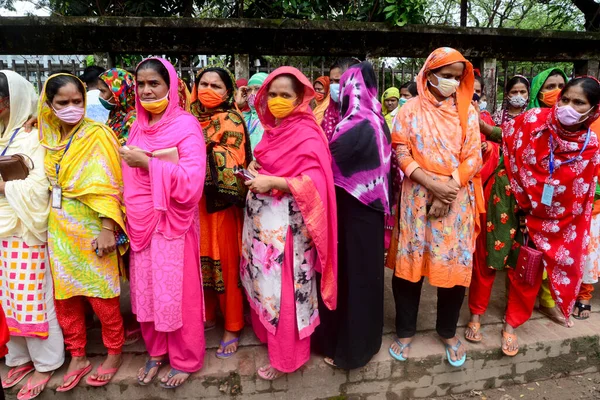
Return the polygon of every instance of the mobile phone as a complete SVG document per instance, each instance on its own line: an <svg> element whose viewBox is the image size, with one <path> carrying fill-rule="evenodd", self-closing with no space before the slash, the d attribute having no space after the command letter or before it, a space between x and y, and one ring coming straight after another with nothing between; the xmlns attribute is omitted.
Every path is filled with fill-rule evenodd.
<svg viewBox="0 0 600 400"><path fill-rule="evenodd" d="M233 169L233 174L245 181L253 180L256 177L253 175L245 169L238 166L234 166Z"/></svg>

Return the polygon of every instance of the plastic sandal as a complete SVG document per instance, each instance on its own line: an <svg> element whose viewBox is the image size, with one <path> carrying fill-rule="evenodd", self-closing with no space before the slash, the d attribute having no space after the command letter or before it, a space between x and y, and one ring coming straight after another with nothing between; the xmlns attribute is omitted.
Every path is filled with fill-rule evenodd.
<svg viewBox="0 0 600 400"><path fill-rule="evenodd" d="M31 376L28 380L25 386L18 392L17 397L18 400L30 400L35 398L41 395L47 384L50 380L54 373L54 370L47 378L34 386L31 386ZM33 390L43 386L44 388L36 395L29 395Z"/></svg>
<svg viewBox="0 0 600 400"><path fill-rule="evenodd" d="M174 368L172 368L167 376L167 381L179 374L184 374L188 375L188 378L178 385L169 385L165 382L160 382L160 386L165 389L175 389L183 385L187 380L191 374L187 372L181 371Z"/></svg>
<svg viewBox="0 0 600 400"><path fill-rule="evenodd" d="M518 346L518 342L517 344L517 349L513 351L509 351L509 350L504 348L504 344L506 343L508 345L512 344L513 342L517 342L517 336L517 335L509 333L503 330L502 331L502 346L501 348L503 353L507 356L512 357L516 356L519 350Z"/></svg>
<svg viewBox="0 0 600 400"><path fill-rule="evenodd" d="M112 375L108 380L104 381L99 380L90 376L86 379L86 383L90 386L95 387L101 387L107 385L112 379L115 376L121 365L120 363L118 367L111 369L106 369L108 370L103 369L103 363L98 368L96 372L97 376L106 375Z"/></svg>
<svg viewBox="0 0 600 400"><path fill-rule="evenodd" d="M405 344L401 343L399 338L395 338L395 343L400 347L400 351L399 354L395 353L390 345L389 352L390 354L395 360L403 362L407 360L402 354L404 350L404 349L412 347L411 346L412 342Z"/></svg>
<svg viewBox="0 0 600 400"><path fill-rule="evenodd" d="M239 342L240 338L238 337L226 342L221 341L220 344L223 349L222 353L218 351L216 353L216 357L220 359L227 359L234 355L237 352L238 348L237 346L235 351L231 353L225 353L225 349L230 345Z"/></svg>
<svg viewBox="0 0 600 400"><path fill-rule="evenodd" d="M264 380L271 381L273 381L285 375L286 374L280 371L279 371L274 368L269 364L258 369L257 373L260 378ZM275 374L271 377L267 375L267 372L272 369L275 371Z"/></svg>
<svg viewBox="0 0 600 400"><path fill-rule="evenodd" d="M469 322L466 329L470 329L473 333L473 337L476 337L479 333L479 338L469 339L471 338L467 337L466 330L465 333L465 339L470 342L477 343L481 342L482 340L482 336L480 332L480 330L481 324L476 322Z"/></svg>
<svg viewBox="0 0 600 400"><path fill-rule="evenodd" d="M11 388L15 386L19 383L29 374L35 371L34 365L29 365L25 366L17 367L10 369L5 380L9 380L9 379L14 377L16 379L8 383L2 382L2 388L5 389Z"/></svg>
<svg viewBox="0 0 600 400"><path fill-rule="evenodd" d="M160 368L163 364L163 360L148 360L145 365L144 373L144 377L142 379L138 378L138 384L142 386L144 386L148 385L154 381L154 380L158 375ZM144 381L149 373L153 368L157 368L156 372L152 378L148 383L144 382Z"/></svg>
<svg viewBox="0 0 600 400"><path fill-rule="evenodd" d="M454 351L454 352L457 356L459 348L462 344L462 343L458 338L457 344L454 346L447 344L445 344L446 349L446 353L448 361L453 367L460 367L465 364L466 358L466 352L461 359L454 361L451 359L450 350Z"/></svg>
<svg viewBox="0 0 600 400"><path fill-rule="evenodd" d="M125 330L125 342L123 346L129 346L134 344L141 340L142 337L141 332L141 328L135 328L137 329L129 330Z"/></svg>
<svg viewBox="0 0 600 400"><path fill-rule="evenodd" d="M76 387L82 378L91 372L92 368L93 368L91 363L86 367L72 372L72 373L68 374L63 377L63 384L70 378L74 376L76 377L71 384L65 387L61 386L56 389L57 392L66 392L71 390Z"/></svg>
<svg viewBox="0 0 600 400"><path fill-rule="evenodd" d="M589 311L591 314L591 309L592 309L590 304L584 304L579 301L577 301L574 306L578 311L577 315L574 313L572 314L573 318L577 319L578 320L585 320L589 318L589 316L585 317L581 317L581 313L584 311Z"/></svg>

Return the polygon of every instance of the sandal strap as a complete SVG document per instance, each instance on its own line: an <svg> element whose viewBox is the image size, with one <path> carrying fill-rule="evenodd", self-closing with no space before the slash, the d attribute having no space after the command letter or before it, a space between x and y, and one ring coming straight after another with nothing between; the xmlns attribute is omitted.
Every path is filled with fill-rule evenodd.
<svg viewBox="0 0 600 400"><path fill-rule="evenodd" d="M168 379L170 379L177 375L181 374L185 374L189 376L191 375L191 373L175 369L176 368L171 368L171 369L168 375Z"/></svg>
<svg viewBox="0 0 600 400"><path fill-rule="evenodd" d="M406 344L402 343L398 337L397 339L396 337L395 342L400 348L400 354L405 350L403 349L410 348L412 343L413 342L410 342Z"/></svg>
<svg viewBox="0 0 600 400"><path fill-rule="evenodd" d="M225 342L221 341L220 344L223 348L224 348L232 344L239 342L240 338L241 337L237 337L229 341Z"/></svg>
<svg viewBox="0 0 600 400"><path fill-rule="evenodd" d="M455 352L455 354L458 354L458 351L460 347L462 344L462 342L458 338L456 345L453 346L449 344L446 344L446 347L449 348Z"/></svg>
<svg viewBox="0 0 600 400"><path fill-rule="evenodd" d="M579 310L580 311L591 311L591 304L584 304L578 301L575 304L575 305Z"/></svg>
<svg viewBox="0 0 600 400"><path fill-rule="evenodd" d="M156 368L154 367L159 367L163 365L163 361L161 360L148 360L145 365L145 372L144 370L145 375L148 375L151 369Z"/></svg>

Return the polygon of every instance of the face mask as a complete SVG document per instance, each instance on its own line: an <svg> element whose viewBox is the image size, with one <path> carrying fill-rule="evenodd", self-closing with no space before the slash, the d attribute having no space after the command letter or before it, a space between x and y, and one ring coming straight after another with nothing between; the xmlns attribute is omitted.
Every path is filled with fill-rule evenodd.
<svg viewBox="0 0 600 400"><path fill-rule="evenodd" d="M562 106L557 108L557 117L560 123L565 126L573 126L583 122L588 119L589 115L588 115L593 108L582 114L578 112L569 105L565 105L567 106Z"/></svg>
<svg viewBox="0 0 600 400"><path fill-rule="evenodd" d="M70 106L59 110L53 109L56 116L62 121L68 124L73 125L77 124L83 117L85 113L85 109L82 107Z"/></svg>
<svg viewBox="0 0 600 400"><path fill-rule="evenodd" d="M449 97L456 92L457 89L460 84L460 82L453 79L442 78L437 76L436 74L432 74L438 79L438 85L434 85L430 80L429 84L434 87L439 91L441 95L445 97Z"/></svg>
<svg viewBox="0 0 600 400"><path fill-rule="evenodd" d="M404 98L400 98L399 101L399 106L401 107L409 100L405 98Z"/></svg>
<svg viewBox="0 0 600 400"><path fill-rule="evenodd" d="M103 107L108 110L113 110L116 106L116 104L111 103L103 98L99 96L99 100Z"/></svg>
<svg viewBox="0 0 600 400"><path fill-rule="evenodd" d="M225 102L223 97L213 90L208 88L198 90L198 98L204 107L208 109L212 109L216 108Z"/></svg>
<svg viewBox="0 0 600 400"><path fill-rule="evenodd" d="M524 107L527 103L528 99L525 98L520 95L515 95L517 96L512 96L508 98L508 102L511 106L519 108Z"/></svg>
<svg viewBox="0 0 600 400"><path fill-rule="evenodd" d="M250 94L247 99L248 106L252 108L256 108L255 107L256 94Z"/></svg>
<svg viewBox="0 0 600 400"><path fill-rule="evenodd" d="M340 101L339 94L340 96L340 85L336 83L334 83L330 85L330 94L331 98L335 103L339 103Z"/></svg>
<svg viewBox="0 0 600 400"><path fill-rule="evenodd" d="M294 103L297 99L285 99L281 97L276 97L268 100L268 107L273 116L278 119L282 119L286 117L292 113L296 107Z"/></svg>
<svg viewBox="0 0 600 400"><path fill-rule="evenodd" d="M169 103L168 94L163 98L158 100L144 101L140 100L141 104L144 109L152 114L160 114L165 111Z"/></svg>
<svg viewBox="0 0 600 400"><path fill-rule="evenodd" d="M546 106L551 107L555 105L556 104L558 100L558 96L561 91L562 90L558 88L556 89L542 93L540 92L538 97Z"/></svg>
<svg viewBox="0 0 600 400"><path fill-rule="evenodd" d="M480 111L485 111L487 108L487 102L485 101L481 101L479 104Z"/></svg>
<svg viewBox="0 0 600 400"><path fill-rule="evenodd" d="M315 92L315 98L317 102L322 102L325 97L325 95L323 93Z"/></svg>

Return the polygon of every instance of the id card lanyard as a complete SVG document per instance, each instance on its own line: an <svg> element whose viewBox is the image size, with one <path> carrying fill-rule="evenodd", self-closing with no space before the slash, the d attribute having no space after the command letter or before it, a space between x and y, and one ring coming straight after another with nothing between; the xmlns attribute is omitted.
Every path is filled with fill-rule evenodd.
<svg viewBox="0 0 600 400"><path fill-rule="evenodd" d="M549 140L550 147L549 166L549 170L550 174L548 182L544 184L541 203L547 206L552 206L552 202L554 193L554 186L551 184L552 180L553 173L555 170L554 160L555 161L554 153L553 138L551 134ZM573 162L579 159L587 147L589 143L591 136L591 129L588 129L583 147L577 156L568 159L560 164L562 166Z"/></svg>
<svg viewBox="0 0 600 400"><path fill-rule="evenodd" d="M61 166L60 165L71 145L73 139L75 135L75 132L69 140L66 146L59 162L55 164L56 176L56 183L52 189L52 207L56 209L62 208L62 189L59 184L59 174Z"/></svg>
<svg viewBox="0 0 600 400"><path fill-rule="evenodd" d="M21 128L17 128L13 133L7 145L4 149L0 155L1 156L5 156L6 153L20 129Z"/></svg>

